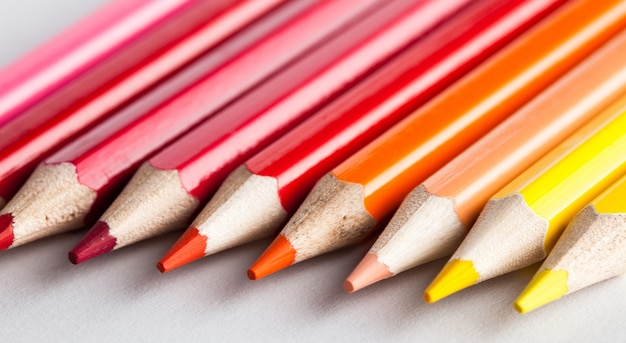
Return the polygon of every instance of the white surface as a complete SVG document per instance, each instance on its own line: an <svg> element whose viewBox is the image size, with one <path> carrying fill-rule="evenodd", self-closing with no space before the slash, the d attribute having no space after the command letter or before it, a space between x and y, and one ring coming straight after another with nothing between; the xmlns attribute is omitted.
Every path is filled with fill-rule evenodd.
<svg viewBox="0 0 626 343"><path fill-rule="evenodd" d="M622 341L626 340L626 280L619 278L594 286L526 315L519 315L512 309L512 302L530 279L536 267L497 278L431 305L423 303L421 293L445 262L441 260L413 270L350 295L342 291L341 284L369 247L365 245L333 253L308 261L257 282L247 280L245 270L268 244L267 240L218 254L163 275L156 270L155 263L179 235L172 234L117 251L79 266L73 266L67 261L66 253L81 238L82 231L42 240L0 254L0 336L3 342L50 341L62 342L163 341L275 341L369 341L446 342L489 341L493 342ZM2 0L0 4L0 65L4 65L100 4L104 0ZM36 20L25 13L35 13Z"/></svg>

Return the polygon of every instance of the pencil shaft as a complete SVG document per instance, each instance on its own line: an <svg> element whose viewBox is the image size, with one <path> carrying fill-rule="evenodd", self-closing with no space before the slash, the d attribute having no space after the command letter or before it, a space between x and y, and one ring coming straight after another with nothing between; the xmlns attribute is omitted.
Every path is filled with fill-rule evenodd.
<svg viewBox="0 0 626 343"><path fill-rule="evenodd" d="M366 10L369 6L363 5L348 12L347 3L339 2L309 6L312 2L281 7L279 12L274 12L270 24L264 26L265 36L259 37L259 33L250 28L243 33L244 42L226 41L227 47L238 49L221 54L211 51L185 70L176 74L170 79L87 134L74 141L47 159L46 163L72 162L76 167L80 182L94 190L107 190L127 178L136 166L151 153L173 140L245 92L316 44L335 28ZM318 24L328 20L335 23L326 30L320 30ZM185 115L185 120L180 120L181 113Z"/></svg>
<svg viewBox="0 0 626 343"><path fill-rule="evenodd" d="M497 54L476 69L453 87L449 88L433 101L421 108L333 170L334 174L343 181L361 184L364 189L364 200L367 211L378 219L382 219L398 206L404 196L427 177L519 108L617 33L623 28L626 11L626 3L620 1L604 2L602 7L591 1L580 1L569 4L545 22L541 23L521 39Z"/></svg>
<svg viewBox="0 0 626 343"><path fill-rule="evenodd" d="M0 207L14 194L37 164L44 158L45 154L53 151L70 141L113 112L148 91L158 83L177 71L209 49L213 48L212 53L230 55L226 52L220 53L221 49L236 51L236 45L223 43L223 47L217 47L221 42L239 31L246 25L276 6L279 1L272 0L263 2L243 3L231 7L186 36L176 41L165 49L145 60L123 76L85 97L80 104L57 114L53 119L41 124L37 121L29 122L28 127L24 127L19 120L0 128L0 134L3 138L0 142ZM268 30L255 23L254 28L259 32L245 39L238 39L240 46L251 45L258 35ZM161 102L160 98L152 97L154 101ZM144 101L146 107L148 102Z"/></svg>
<svg viewBox="0 0 626 343"><path fill-rule="evenodd" d="M320 111L305 123L246 162L246 166L252 173L275 178L278 183L278 191L282 205L289 212L293 212L316 181L333 167L396 122L411 110L423 103L474 65L483 60L532 23L554 8L558 2L527 3L494 1L486 1L473 4L448 20L441 26L398 56Z"/></svg>
<svg viewBox="0 0 626 343"><path fill-rule="evenodd" d="M599 214L617 214L626 213L626 177L622 177L622 178L605 191L591 202L591 203Z"/></svg>
<svg viewBox="0 0 626 343"><path fill-rule="evenodd" d="M233 0L208 1L204 0L179 0L164 2L141 0L115 1L104 7L0 72L0 126L16 120L22 125L33 128L49 120L61 111L71 108L75 103L129 71L144 60L189 33L196 27L238 2ZM1 134L6 139L14 139L10 129Z"/></svg>
<svg viewBox="0 0 626 343"><path fill-rule="evenodd" d="M179 172L183 187L192 195L202 202L213 192L229 172L260 149L285 133L287 128L311 114L405 47L453 11L465 4L465 0L449 1L445 7L433 1L418 3L411 1L392 1L377 12L332 38L327 43L287 68L264 86L247 94L245 98L225 109L231 115L222 115L214 121L204 123L191 133L150 159L150 165L162 170L175 169ZM234 132L226 137L222 132ZM231 119L238 113L237 119ZM428 12L428 19L423 15ZM231 148L236 146L236 152Z"/></svg>
<svg viewBox="0 0 626 343"><path fill-rule="evenodd" d="M626 91L626 64L622 61L626 53L626 34L621 34L550 88L543 93L424 182L425 189L438 196L453 199L458 216L465 226L469 228L488 199L516 176L573 132L614 101Z"/></svg>

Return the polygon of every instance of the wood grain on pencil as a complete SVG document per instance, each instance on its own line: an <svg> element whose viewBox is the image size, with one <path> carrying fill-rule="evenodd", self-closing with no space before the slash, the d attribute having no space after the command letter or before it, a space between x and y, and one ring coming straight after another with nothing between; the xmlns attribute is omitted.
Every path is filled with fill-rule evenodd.
<svg viewBox="0 0 626 343"><path fill-rule="evenodd" d="M80 227L98 217L102 208L130 176L139 164L153 153L211 115L321 41L336 28L329 24L320 30L319 24L329 20L339 26L364 12L372 3L364 2L360 7L341 2L318 3L314 1L300 1L287 3L260 20L261 38L252 27L224 43L230 48L218 53L211 51L99 125L48 158L37 168L31 178L5 207L2 213L13 217L13 247L43 236ZM37 183L48 178L52 186L39 189ZM89 196L73 198L78 193ZM66 166L70 167L72 176L67 173ZM31 198L34 202L25 202L24 198Z"/></svg>
<svg viewBox="0 0 626 343"><path fill-rule="evenodd" d="M495 55L461 80L334 169L318 183L275 241L249 270L249 276L255 279L311 257L359 242L381 221L395 209L408 192L544 89L622 29L625 23L623 15L626 4L620 1L603 2L601 6L590 0L569 3L512 44Z"/></svg>
<svg viewBox="0 0 626 343"><path fill-rule="evenodd" d="M433 1L424 2L399 0L389 3L328 39L325 43L293 63L259 87L247 93L234 103L152 158L140 169L117 199L103 215L92 232L70 254L72 261L79 262L94 256L93 251L105 252L97 246L105 243L109 247L119 248L162 233L185 227L200 204L206 201L228 174L238 165L289 130L386 60L400 51L418 37L421 30L414 31L416 14ZM429 13L433 26L447 11L434 12L430 9ZM455 6L449 6L448 12L454 10ZM464 0L450 3L463 4Z"/></svg>
<svg viewBox="0 0 626 343"><path fill-rule="evenodd" d="M626 274L626 176L621 179L596 198L573 218L540 268L515 303L515 309L521 313L525 313L586 287L613 277Z"/></svg>
<svg viewBox="0 0 626 343"><path fill-rule="evenodd" d="M34 129L52 119L60 112L69 109L95 91L131 71L144 60L182 38L196 28L238 2L234 0L176 0L164 2L145 0L118 0L102 8L32 52L0 71L0 126L17 120L16 125ZM4 139L14 139L10 129L0 135Z"/></svg>
<svg viewBox="0 0 626 343"><path fill-rule="evenodd" d="M296 208L321 176L401 118L461 75L557 6L559 2L482 1L467 6L378 70L325 107L295 129L253 157L229 176L209 203L196 218L190 227L159 263L159 268L164 272L206 255L273 234Z"/></svg>
<svg viewBox="0 0 626 343"><path fill-rule="evenodd" d="M425 292L426 302L433 302L475 284L530 265L545 258L568 223L578 211L626 173L626 130L626 106L626 95L622 97L618 102L553 150L508 184L490 199L467 236L438 275Z"/></svg>
<svg viewBox="0 0 626 343"><path fill-rule="evenodd" d="M135 99L163 80L213 47L212 53L228 55L227 51L237 51L237 44L241 46L251 45L267 29L253 25L255 33L245 35L224 44L219 44L277 5L281 0L260 2L248 2L231 7L183 38L176 41L165 49L145 60L123 76L92 93L77 105L56 115L53 120L49 120L44 123L33 122L27 128L18 121L0 128L0 173L0 207L4 206L7 200L11 198L45 155L64 145L124 105ZM188 77L190 84L197 75L201 75L199 71L193 71ZM206 62L197 65L203 68L211 66ZM152 97L152 101L161 102L160 97ZM148 101L143 100L144 106L149 106Z"/></svg>
<svg viewBox="0 0 626 343"><path fill-rule="evenodd" d="M497 127L429 178L406 197L396 213L362 262L348 278L346 284L349 290L354 291L387 276L396 274L427 262L452 254L490 197L538 159L626 92L626 33L622 33Z"/></svg>

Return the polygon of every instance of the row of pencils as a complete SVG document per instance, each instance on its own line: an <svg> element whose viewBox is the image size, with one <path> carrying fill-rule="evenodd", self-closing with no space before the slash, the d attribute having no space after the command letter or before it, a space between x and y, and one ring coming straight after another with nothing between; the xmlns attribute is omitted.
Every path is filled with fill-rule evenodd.
<svg viewBox="0 0 626 343"><path fill-rule="evenodd" d="M163 273L209 255L262 238L276 237L247 274L254 281L312 257L362 242L380 232L373 246L343 284L349 293L436 259L453 255L425 292L426 302L434 302L474 284L546 260L514 306L523 313L589 285L626 272L626 2L620 0L261 0L116 0L0 73L0 249L10 249L53 234L92 227L69 253L70 262L76 264L170 231L187 229L156 266Z"/></svg>

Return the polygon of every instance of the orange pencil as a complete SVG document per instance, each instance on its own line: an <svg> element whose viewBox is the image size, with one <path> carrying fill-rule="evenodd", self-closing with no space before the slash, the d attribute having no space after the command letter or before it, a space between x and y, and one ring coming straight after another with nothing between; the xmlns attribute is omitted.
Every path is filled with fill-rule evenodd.
<svg viewBox="0 0 626 343"><path fill-rule="evenodd" d="M552 83L620 31L626 24L626 2L616 0L600 2L586 0L569 3L476 69L471 73L347 160L321 179L279 235L249 270L247 275L252 279L258 279L303 260L359 242L396 208L408 192Z"/></svg>
<svg viewBox="0 0 626 343"><path fill-rule="evenodd" d="M617 37L468 149L430 177L408 195L386 228L363 260L346 280L344 288L351 292L424 263L452 254L465 236L487 201L501 188L611 103L626 91L626 31Z"/></svg>

